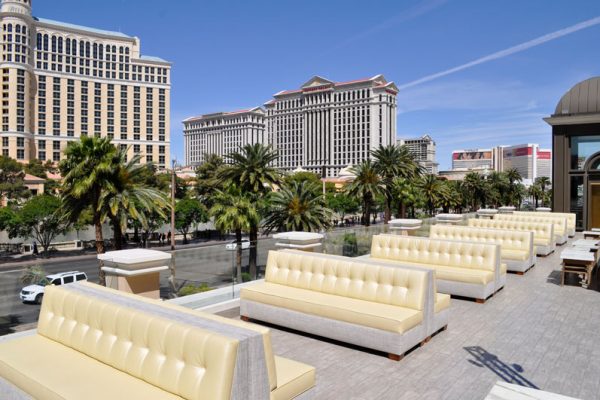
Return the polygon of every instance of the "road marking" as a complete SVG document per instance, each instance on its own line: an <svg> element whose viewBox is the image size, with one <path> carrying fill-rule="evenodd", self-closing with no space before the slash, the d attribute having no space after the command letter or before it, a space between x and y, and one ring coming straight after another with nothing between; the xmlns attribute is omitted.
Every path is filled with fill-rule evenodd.
<svg viewBox="0 0 600 400"><path fill-rule="evenodd" d="M0 274L5 274L9 273L20 272L24 270L22 269L17 269L17 270L1 271Z"/></svg>

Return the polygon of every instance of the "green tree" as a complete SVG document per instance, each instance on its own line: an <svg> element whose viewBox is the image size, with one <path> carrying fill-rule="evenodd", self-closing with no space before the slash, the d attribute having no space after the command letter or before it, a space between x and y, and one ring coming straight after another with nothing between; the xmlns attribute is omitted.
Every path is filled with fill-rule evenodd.
<svg viewBox="0 0 600 400"><path fill-rule="evenodd" d="M516 206L522 202L522 198L525 195L519 185L523 180L521 175L516 168L512 168L504 172L508 182L506 205ZM521 197L521 200L518 199Z"/></svg>
<svg viewBox="0 0 600 400"><path fill-rule="evenodd" d="M12 208L10 207L0 207L0 231L7 231L14 223L14 219L16 218L16 214Z"/></svg>
<svg viewBox="0 0 600 400"><path fill-rule="evenodd" d="M333 214L331 210L325 206L325 201L321 195L315 193L315 184L308 181L300 182L294 180L291 184L283 186L279 192L273 192L270 197L269 206L269 212L264 223L264 226L267 233L284 230L290 231L313 232L317 232L331 228Z"/></svg>
<svg viewBox="0 0 600 400"><path fill-rule="evenodd" d="M26 173L40 178L47 179L47 172L46 165L39 160L38 159L34 159L30 161L29 162L29 163L24 166L24 170Z"/></svg>
<svg viewBox="0 0 600 400"><path fill-rule="evenodd" d="M489 203L493 205L494 208L499 208L502 203L508 188L508 180L505 174L501 172L493 171L488 175L486 179L488 187L488 193L487 197Z"/></svg>
<svg viewBox="0 0 600 400"><path fill-rule="evenodd" d="M346 216L350 214L356 214L360 209L360 204L355 198L348 195L342 192L343 193L328 193L326 197L326 203L328 208L329 208L338 214L342 222L344 221Z"/></svg>
<svg viewBox="0 0 600 400"><path fill-rule="evenodd" d="M13 219L9 230L9 234L11 238L20 237L24 238L31 237L39 243L43 249L43 253L47 256L51 244L54 239L61 234L65 233L69 227L69 223L60 214L60 199L56 197L48 195L43 195L39 196L35 196L28 200L16 214L16 218Z"/></svg>
<svg viewBox="0 0 600 400"><path fill-rule="evenodd" d="M9 200L17 200L30 197L31 193L24 184L25 173L24 173L22 165L13 159L5 156L0 156L0 199L5 198Z"/></svg>
<svg viewBox="0 0 600 400"><path fill-rule="evenodd" d="M295 183L309 183L311 188L315 191L316 194L322 196L323 190L323 185L320 176L314 173L306 171L302 171L300 172L295 172L284 176L282 184L286 185L289 187ZM325 192L328 192L327 188Z"/></svg>
<svg viewBox="0 0 600 400"><path fill-rule="evenodd" d="M188 244L187 236L191 228L200 223L208 222L208 216L206 208L197 200L188 197L177 202L175 209L175 226L178 231L184 235L184 244Z"/></svg>
<svg viewBox="0 0 600 400"><path fill-rule="evenodd" d="M422 170L406 146L388 145L390 146L381 146L371 152L374 161L373 166L381 178L382 187L385 198L385 213L384 224L390 222L392 211L392 205L394 198L394 182L395 178L414 179L421 175Z"/></svg>
<svg viewBox="0 0 600 400"><path fill-rule="evenodd" d="M129 221L138 221L143 229L147 231L149 227L148 215L157 214L159 218L165 221L170 205L166 194L155 188L146 186L144 182L147 168L140 163L141 155L134 156L131 160L127 161L127 149L121 149L115 156L114 161L112 184L102 191L99 206L103 212L103 216L110 220L114 234L115 250L121 250L123 246L123 233L127 228Z"/></svg>
<svg viewBox="0 0 600 400"><path fill-rule="evenodd" d="M468 195L468 199L470 203L471 209L473 212L477 211L480 207L485 206L486 200L486 194L488 190L486 182L484 178L481 174L475 172L467 173L463 181L463 186L465 191Z"/></svg>
<svg viewBox="0 0 600 400"><path fill-rule="evenodd" d="M212 208L214 196L218 190L222 190L222 184L218 177L225 165L223 158L214 154L204 154L204 162L196 168L196 192L199 197L208 208Z"/></svg>
<svg viewBox="0 0 600 400"><path fill-rule="evenodd" d="M276 186L280 184L281 176L278 170L273 166L278 157L278 153L270 147L258 143L246 145L227 157L228 165L219 172L219 180L223 183L227 182L236 186L246 195L249 196L252 202L258 205L262 204L267 196ZM253 279L257 277L257 254L258 237L260 218L256 220L252 219L249 231L250 249L249 261L250 267L250 273Z"/></svg>
<svg viewBox="0 0 600 400"><path fill-rule="evenodd" d="M440 179L436 175L427 174L421 178L419 185L421 191L425 199L426 205L428 211L430 216L434 216L435 212L435 209L443 204L444 197L446 194L446 189L444 185Z"/></svg>
<svg viewBox="0 0 600 400"><path fill-rule="evenodd" d="M101 138L84 136L78 141L69 143L65 152L66 158L59 163L60 172L63 177L62 192L62 202L64 214L70 222L77 221L82 213L86 210L92 211L92 218L95 229L96 249L98 255L105 252L102 226L104 213L101 207L101 199L104 191L113 189L115 168L114 161L117 154L117 149L111 143L109 138ZM105 285L104 273L100 267L100 284Z"/></svg>
<svg viewBox="0 0 600 400"><path fill-rule="evenodd" d="M374 204L375 198L382 193L381 180L371 160L366 160L351 169L351 173L357 177L346 188L348 195L357 197L362 200L363 210L363 224L370 227L370 218Z"/></svg>
<svg viewBox="0 0 600 400"><path fill-rule="evenodd" d="M230 186L227 191L221 191L216 194L214 204L209 213L214 220L215 226L222 232L231 231L235 233L236 241L236 258L237 280L238 284L242 282L242 272L241 268L242 260L242 232L251 230L254 225L260 224L260 216L255 203L250 197L235 186Z"/></svg>

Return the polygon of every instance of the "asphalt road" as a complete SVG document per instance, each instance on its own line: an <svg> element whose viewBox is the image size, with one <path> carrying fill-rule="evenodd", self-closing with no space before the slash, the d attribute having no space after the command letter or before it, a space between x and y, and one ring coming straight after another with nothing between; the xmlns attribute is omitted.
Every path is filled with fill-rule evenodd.
<svg viewBox="0 0 600 400"><path fill-rule="evenodd" d="M216 287L232 284L234 273L235 251L226 251L224 243L211 246L178 250L175 252L176 276L178 285L207 283L211 286ZM0 270L0 335L10 333L21 326L25 326L36 323L39 315L40 306L22 303L18 296L23 285L18 281L26 266L5 270ZM91 257L77 260L68 259L58 260L48 260L38 259L34 264L43 266L48 274L71 271L80 271L86 273L90 281L98 283L98 263L96 259ZM274 248L274 240L269 239L259 241L258 252L259 256L258 262L260 266L265 264L268 251ZM161 292L165 297L169 292L167 280L169 272L161 273ZM248 251L244 251L243 261L242 265L248 266Z"/></svg>

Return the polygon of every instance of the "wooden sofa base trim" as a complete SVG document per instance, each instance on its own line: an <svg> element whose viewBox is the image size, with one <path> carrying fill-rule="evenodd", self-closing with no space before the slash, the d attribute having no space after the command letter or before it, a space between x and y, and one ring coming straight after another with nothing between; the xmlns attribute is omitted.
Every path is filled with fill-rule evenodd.
<svg viewBox="0 0 600 400"><path fill-rule="evenodd" d="M389 359L393 361L399 362L400 361L404 358L405 355L403 354L400 355L394 354L389 353L388 356Z"/></svg>

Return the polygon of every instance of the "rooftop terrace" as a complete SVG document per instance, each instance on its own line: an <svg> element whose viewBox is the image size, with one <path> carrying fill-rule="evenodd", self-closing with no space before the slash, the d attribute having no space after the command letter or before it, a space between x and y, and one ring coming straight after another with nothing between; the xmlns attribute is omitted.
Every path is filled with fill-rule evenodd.
<svg viewBox="0 0 600 400"><path fill-rule="evenodd" d="M600 299L598 279L594 277L592 286L587 291L578 286L575 277L568 278L568 285L560 286L560 252L564 246L546 258L539 257L536 266L523 276L509 274L506 287L483 305L471 301L452 299L449 329L435 336L428 344L411 352L400 362L389 361L384 355L315 337L272 327L274 350L276 354L315 366L317 371L316 399L440 399L483 400L497 381L504 381L582 399L598 399L600 395L600 349L597 345L600 334ZM233 318L239 318L239 307L222 313Z"/></svg>

